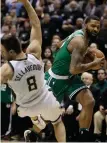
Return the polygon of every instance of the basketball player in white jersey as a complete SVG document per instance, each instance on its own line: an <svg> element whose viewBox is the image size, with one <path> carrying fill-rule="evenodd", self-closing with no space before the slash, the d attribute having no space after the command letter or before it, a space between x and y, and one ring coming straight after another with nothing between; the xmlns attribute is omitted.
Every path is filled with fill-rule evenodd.
<svg viewBox="0 0 107 143"><path fill-rule="evenodd" d="M24 117L27 116L31 117L31 119L35 124L35 116L36 116L40 114L43 118L45 120L50 120L53 124L55 132L55 135L58 142L65 142L66 138L64 125L63 124L61 118L61 113L60 106L59 102L56 101L56 99L51 91L48 91L48 87L45 85L44 76L44 66L41 57L41 51L42 39L40 22L33 8L28 0L17 0L21 2L22 2L28 14L32 27L31 31L30 44L27 49L26 54L22 51L20 42L19 42L18 38L15 37L10 34L8 35L4 35L1 39L1 52L4 59L8 61L8 62L3 65L0 70L1 74L0 80L2 85L2 83L8 83L11 88L13 89L16 94L16 104L20 105L19 106L18 109L18 113L20 117Z"/></svg>

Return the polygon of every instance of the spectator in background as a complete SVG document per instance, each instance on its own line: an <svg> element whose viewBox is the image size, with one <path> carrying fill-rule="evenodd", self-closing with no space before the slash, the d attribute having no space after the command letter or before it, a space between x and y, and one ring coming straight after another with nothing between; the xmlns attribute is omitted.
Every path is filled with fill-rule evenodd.
<svg viewBox="0 0 107 143"><path fill-rule="evenodd" d="M86 85L90 88L93 82L93 75L91 73L85 72L83 74L82 72L81 79L85 84Z"/></svg>
<svg viewBox="0 0 107 143"><path fill-rule="evenodd" d="M22 23L24 24L19 28L19 37L20 35L20 34L24 33L28 33L30 36L30 33L31 29L30 24L28 20L26 20Z"/></svg>
<svg viewBox="0 0 107 143"><path fill-rule="evenodd" d="M107 4L106 0L104 0L103 3L96 8L95 15L99 17L100 18L101 18L104 12L104 10L107 5L105 4Z"/></svg>
<svg viewBox="0 0 107 143"><path fill-rule="evenodd" d="M106 140L107 142L107 88L102 94L101 101L100 99L99 109L94 115L94 133L96 136L98 142L98 140L101 141L105 141ZM106 137L104 137L104 139L101 137L102 131L103 120L105 120L106 126Z"/></svg>
<svg viewBox="0 0 107 143"><path fill-rule="evenodd" d="M53 35L52 39L51 48L53 57L53 61L58 51L60 46L59 45L61 41L61 37L60 39L59 35Z"/></svg>
<svg viewBox="0 0 107 143"><path fill-rule="evenodd" d="M101 21L105 18L103 17L107 17L107 5L104 9L103 16L102 14Z"/></svg>
<svg viewBox="0 0 107 143"><path fill-rule="evenodd" d="M44 7L45 1L46 0L36 0L36 7L40 6L43 7Z"/></svg>
<svg viewBox="0 0 107 143"><path fill-rule="evenodd" d="M62 9L61 8L61 0L56 0L54 1L53 2L54 11L51 13L50 13L52 21L52 22L57 23L56 29L55 32L57 34L61 34L61 29L62 31L61 27L62 29L63 15L64 14Z"/></svg>
<svg viewBox="0 0 107 143"><path fill-rule="evenodd" d="M51 18L49 14L47 12L46 14L45 12L44 17L41 23L42 32L43 44L42 42L43 49L43 53L44 51L46 46L50 46L52 38L52 37L55 33L56 29L56 24L51 21Z"/></svg>
<svg viewBox="0 0 107 143"><path fill-rule="evenodd" d="M85 11L84 11L86 15L87 16L94 15L96 9L96 5L95 0L88 0L88 2L85 8Z"/></svg>
<svg viewBox="0 0 107 143"><path fill-rule="evenodd" d="M74 30L78 30L83 28L84 19L82 18L77 18L76 21L76 25L74 26Z"/></svg>
<svg viewBox="0 0 107 143"><path fill-rule="evenodd" d="M5 34L9 34L10 33L10 29L8 25L3 25L1 31L1 32Z"/></svg>
<svg viewBox="0 0 107 143"><path fill-rule="evenodd" d="M18 23L21 27L22 26L25 20L28 19L28 16L26 11L23 5L22 5L19 12L18 13L17 18L18 16L17 20L18 18Z"/></svg>
<svg viewBox="0 0 107 143"><path fill-rule="evenodd" d="M1 17L5 16L8 12L8 8L5 3L5 1L1 1Z"/></svg>
<svg viewBox="0 0 107 143"><path fill-rule="evenodd" d="M107 89L107 85L106 74L104 69L100 69L101 70L98 70L97 74L98 82L94 85L100 90L100 94L102 97L103 92Z"/></svg>
<svg viewBox="0 0 107 143"><path fill-rule="evenodd" d="M95 111L98 111L99 107L100 100L103 93L107 88L107 82L106 77L106 73L104 69L101 69L97 71L97 77L98 81L97 82L94 86L99 90L99 94L95 94L94 99L95 97L96 102L95 106L96 104L95 108L96 106L95 110L96 109Z"/></svg>
<svg viewBox="0 0 107 143"><path fill-rule="evenodd" d="M55 52L57 49L61 41L61 37L60 39L59 35L54 35L52 39L51 48L52 52Z"/></svg>
<svg viewBox="0 0 107 143"><path fill-rule="evenodd" d="M0 86L1 96L1 136L3 139L7 139L10 140L10 135L12 128L12 113L13 115L16 110L16 108L15 108L13 100L14 100L13 97L11 88L9 88L7 84L3 84ZM5 63L4 62L4 60L1 56L1 64Z"/></svg>
<svg viewBox="0 0 107 143"><path fill-rule="evenodd" d="M44 71L47 72L52 66L52 61L48 59L46 60L45 61Z"/></svg>
<svg viewBox="0 0 107 143"><path fill-rule="evenodd" d="M63 12L61 9L61 0L54 0L53 3L53 11L49 12L50 11L45 11L50 13L50 15L55 16L57 16L58 19L60 15L61 16Z"/></svg>
<svg viewBox="0 0 107 143"><path fill-rule="evenodd" d="M52 40L57 39L61 40L60 36L58 35L53 35Z"/></svg>
<svg viewBox="0 0 107 143"><path fill-rule="evenodd" d="M18 34L17 30L16 25L12 25L10 31L11 34L17 37L18 35Z"/></svg>
<svg viewBox="0 0 107 143"><path fill-rule="evenodd" d="M102 21L102 27L99 34L97 39L97 43L99 48L104 54L106 59L105 68L106 70L107 68L107 16L105 16Z"/></svg>
<svg viewBox="0 0 107 143"><path fill-rule="evenodd" d="M37 6L39 7L35 7L36 12L40 20L40 21L44 18L44 14L43 7Z"/></svg>
<svg viewBox="0 0 107 143"><path fill-rule="evenodd" d="M64 11L66 20L67 19L71 19L72 20L72 24L75 25L76 21L77 18L82 17L83 17L83 15L82 11L81 11L79 6L77 2L74 0L70 1L66 6L65 4Z"/></svg>
<svg viewBox="0 0 107 143"><path fill-rule="evenodd" d="M49 13L49 14L54 11L53 0L45 0L45 6L44 11L45 13Z"/></svg>
<svg viewBox="0 0 107 143"><path fill-rule="evenodd" d="M23 4L19 2L17 3L12 3L12 0L6 0L6 2L5 3L8 8L8 12L12 11L10 10L16 8L16 15L18 16L23 5Z"/></svg>
<svg viewBox="0 0 107 143"><path fill-rule="evenodd" d="M11 16L10 15L6 15L4 18L4 25L8 25L10 28L12 24L12 20L13 21Z"/></svg>
<svg viewBox="0 0 107 143"><path fill-rule="evenodd" d="M103 94L107 95L107 91L106 93L107 89L107 85L106 74L104 69L100 69L100 71L99 69L97 75L98 81L99 82L95 84L95 87L99 89L99 95L100 93L99 99L96 93L95 97L97 97L97 109L95 114L94 115L94 124L95 128L94 129L94 133L98 135L95 135L96 139L101 140L101 134L100 133L102 124L101 123L103 119L103 117L100 112L105 113L103 111L103 107L99 105L101 105L101 101L104 95ZM100 122L99 126L98 123L98 122ZM104 102L103 104L105 104ZM107 102L106 103L107 105ZM101 117L98 117L99 116ZM97 120L98 119L100 120Z"/></svg>
<svg viewBox="0 0 107 143"><path fill-rule="evenodd" d="M72 33L74 32L74 27L72 23L71 19L66 19L68 20L64 20L62 24L62 39L64 39Z"/></svg>
<svg viewBox="0 0 107 143"><path fill-rule="evenodd" d="M10 135L12 128L12 110L14 113L14 109L13 108L15 107L12 107L13 97L11 89L9 88L7 84L2 84L0 88L1 88L1 137L2 135L3 139L7 139L6 138L10 140Z"/></svg>
<svg viewBox="0 0 107 143"><path fill-rule="evenodd" d="M17 24L17 19L16 12L16 8L14 8L10 10L9 14L12 18L13 24Z"/></svg>
<svg viewBox="0 0 107 143"><path fill-rule="evenodd" d="M99 48L105 55L106 58L107 56L107 17L106 15L103 19L102 23L102 27L98 36L97 42L99 46Z"/></svg>
<svg viewBox="0 0 107 143"><path fill-rule="evenodd" d="M51 61L52 62L53 61L52 50L51 51L50 47L46 47L45 52L44 50L44 55L43 60L47 60L47 59Z"/></svg>
<svg viewBox="0 0 107 143"><path fill-rule="evenodd" d="M30 40L30 33L28 32L24 32L19 35L20 41L22 45L22 49L25 53L27 47L28 47Z"/></svg>

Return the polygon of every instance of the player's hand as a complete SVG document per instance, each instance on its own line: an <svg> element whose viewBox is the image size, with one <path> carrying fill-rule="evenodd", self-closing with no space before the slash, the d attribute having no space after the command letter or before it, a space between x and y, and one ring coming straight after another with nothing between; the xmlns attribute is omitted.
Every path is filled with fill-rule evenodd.
<svg viewBox="0 0 107 143"><path fill-rule="evenodd" d="M73 106L71 105L69 105L65 112L66 114L71 115L74 111Z"/></svg>
<svg viewBox="0 0 107 143"><path fill-rule="evenodd" d="M97 70L103 67L105 62L105 58L104 57L100 58L97 58L96 54L93 62L95 63L95 66L91 69L93 70Z"/></svg>

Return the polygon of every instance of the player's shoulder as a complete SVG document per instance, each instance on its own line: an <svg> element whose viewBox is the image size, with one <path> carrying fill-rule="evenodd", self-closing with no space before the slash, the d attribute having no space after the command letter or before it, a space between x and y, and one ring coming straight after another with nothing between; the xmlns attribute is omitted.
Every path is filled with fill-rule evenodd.
<svg viewBox="0 0 107 143"><path fill-rule="evenodd" d="M68 47L79 47L77 48L82 47L80 48L84 47L85 41L84 43L84 38L81 36L77 36L73 38L70 42Z"/></svg>
<svg viewBox="0 0 107 143"><path fill-rule="evenodd" d="M27 55L29 55L29 56L34 58L35 59L40 60L38 61L42 61L42 58L36 54L35 53L31 53Z"/></svg>
<svg viewBox="0 0 107 143"><path fill-rule="evenodd" d="M9 64L11 63L7 62L3 64L1 68L2 74L2 75L7 76L10 78L12 78L14 74L14 72L13 67Z"/></svg>
<svg viewBox="0 0 107 143"><path fill-rule="evenodd" d="M76 36L71 40L71 42L78 43L84 43L84 37L80 35Z"/></svg>
<svg viewBox="0 0 107 143"><path fill-rule="evenodd" d="M68 49L71 53L74 49L77 50L75 49L79 50L82 50L83 52L84 46L85 45L84 38L81 36L75 36L70 42L68 46Z"/></svg>

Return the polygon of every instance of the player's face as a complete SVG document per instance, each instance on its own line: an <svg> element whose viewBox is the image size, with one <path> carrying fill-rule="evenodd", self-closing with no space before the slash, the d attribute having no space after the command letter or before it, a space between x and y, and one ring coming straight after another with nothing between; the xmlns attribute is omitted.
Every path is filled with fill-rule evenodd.
<svg viewBox="0 0 107 143"><path fill-rule="evenodd" d="M88 38L93 38L97 37L98 34L100 30L100 21L96 20L89 20L91 21L87 23L86 25L86 29L87 35L90 37Z"/></svg>
<svg viewBox="0 0 107 143"><path fill-rule="evenodd" d="M2 44L1 45L1 54L4 60L8 61L10 58L9 57L9 53L8 52Z"/></svg>

